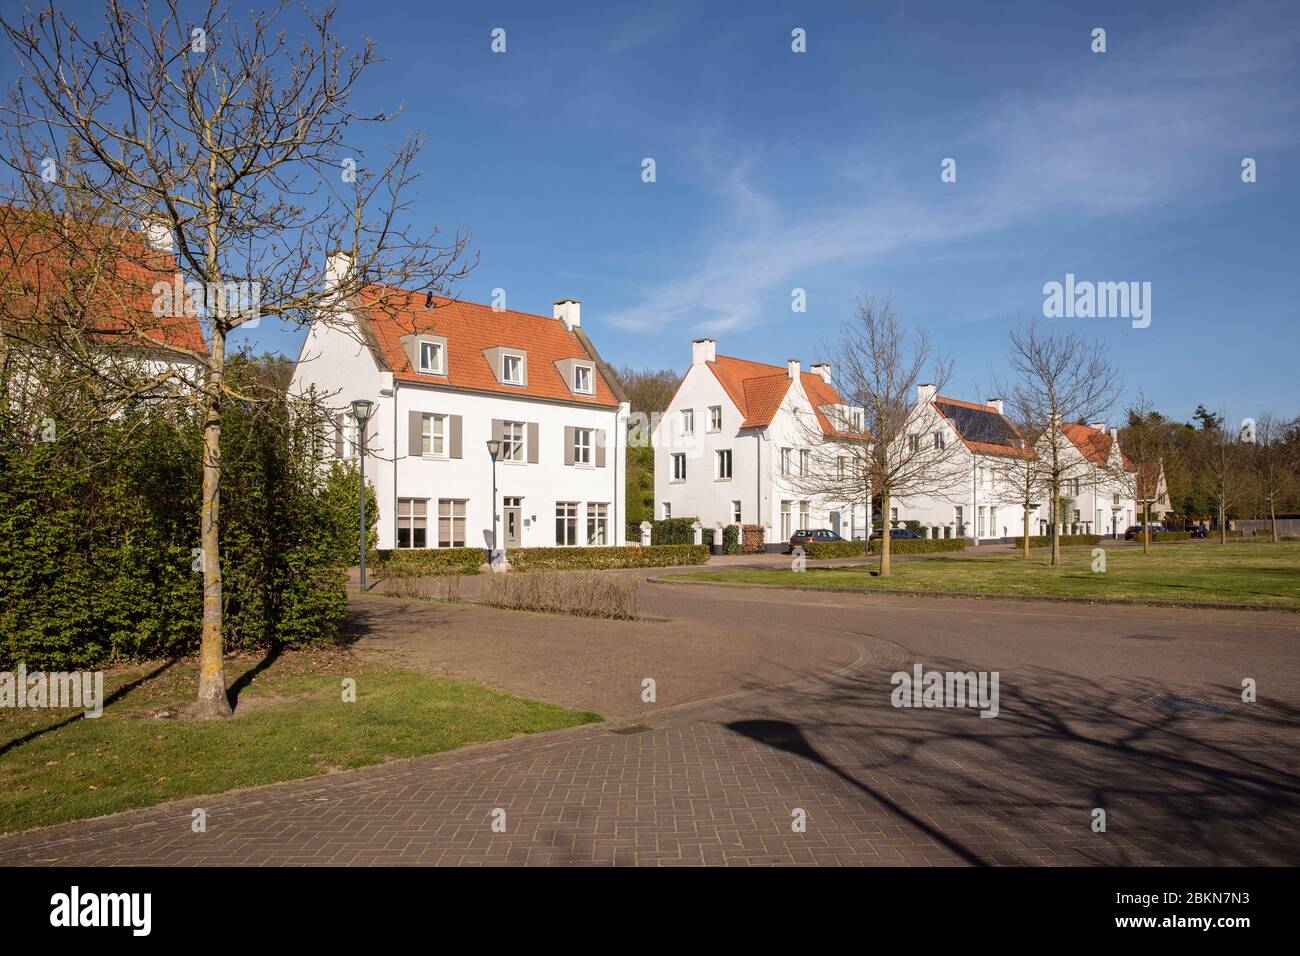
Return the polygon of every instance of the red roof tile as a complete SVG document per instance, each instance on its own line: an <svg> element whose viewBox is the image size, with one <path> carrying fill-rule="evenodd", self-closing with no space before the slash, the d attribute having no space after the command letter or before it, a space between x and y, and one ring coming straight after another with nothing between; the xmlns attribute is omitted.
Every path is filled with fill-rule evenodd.
<svg viewBox="0 0 1300 956"><path fill-rule="evenodd" d="M741 428L756 427L770 424L789 390L790 381L788 368L729 356L717 355L715 361L706 363L744 417ZM823 432L828 435L838 434L826 417L821 406L843 404L844 400L835 388L814 372L800 372L800 382L812 405Z"/></svg>
<svg viewBox="0 0 1300 956"><path fill-rule="evenodd" d="M453 388L563 400L597 406L617 406L619 399L605 375L604 363L577 331L571 332L556 318L509 310L496 310L488 305L434 296L430 308L425 308L426 294L372 285L361 291L357 313L379 359L401 381L443 385ZM417 332L447 338L447 375L420 373L412 365L400 338ZM483 351L497 347L517 349L527 354L527 386L501 385ZM555 363L564 359L577 359L595 364L594 395L574 394Z"/></svg>
<svg viewBox="0 0 1300 956"><path fill-rule="evenodd" d="M1112 442L1110 435L1105 431L1093 428L1087 425L1076 423L1066 423L1061 426L1061 430L1075 445L1087 460L1099 465L1105 465L1109 460ZM1120 451L1124 469L1131 472L1136 471L1136 468L1127 456Z"/></svg>
<svg viewBox="0 0 1300 956"><path fill-rule="evenodd" d="M87 330L101 335L104 339L138 347L178 349L203 354L208 351L197 317L190 315L155 317L153 286L160 281L172 284L180 271L173 256L151 251L140 233L89 222L53 223L49 218L10 206L0 206L0 283L4 285L0 306L5 318L47 321L55 307L83 282L95 281L94 311L85 317Z"/></svg>

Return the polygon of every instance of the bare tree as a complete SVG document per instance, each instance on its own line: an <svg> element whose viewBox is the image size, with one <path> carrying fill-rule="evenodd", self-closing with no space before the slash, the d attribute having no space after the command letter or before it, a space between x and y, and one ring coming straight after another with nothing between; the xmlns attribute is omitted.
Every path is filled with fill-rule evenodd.
<svg viewBox="0 0 1300 956"><path fill-rule="evenodd" d="M40 340L65 362L95 375L108 402L164 391L202 416L203 484L200 524L204 592L198 706L205 717L230 714L224 679L220 509L222 411L229 401L245 398L225 375L231 332L266 318L302 325L315 318L350 329L349 308L364 288L367 308L385 312L387 291L403 288L440 293L469 267L464 235L439 240L436 225L421 233L402 225L411 211L409 195L422 138L413 135L376 169L348 136L356 124L391 120L395 114L354 112L353 89L378 58L372 44L350 52L334 33L334 8L304 13L302 43L293 45L277 25L285 5L238 22L213 0L195 17L180 12L177 0L132 5L108 0L102 32L88 35L52 2L18 20L0 19L16 54L20 77L4 107L8 136L5 160L14 174L13 203L47 222L89 221L119 236L145 222L152 243L121 243L114 263L94 276L119 281L67 284L85 305L83 320L48 323ZM106 324L122 339L175 360L147 374L114 377L103 346ZM105 307L141 279L174 269L189 283L173 297L165 282L155 286L153 309ZM187 344L160 331L160 320L198 313L206 341Z"/></svg>
<svg viewBox="0 0 1300 956"><path fill-rule="evenodd" d="M1022 456L1003 456L994 467L995 478L1016 491L1017 502L1022 509L1022 557L1027 560L1030 555L1031 521L1030 514L1043 495L1044 488L1050 484L1042 460L1035 451L1041 434L1030 410L1017 406L1017 397L1013 394L1006 408L1007 417L1024 441L1026 454Z"/></svg>
<svg viewBox="0 0 1300 956"><path fill-rule="evenodd" d="M1264 414L1256 421L1254 432L1254 445L1249 458L1252 474L1261 502L1268 510L1272 542L1278 542L1277 515L1278 505L1296 486L1296 469L1300 464L1296 459L1297 434L1300 430L1300 420L1285 422L1270 414Z"/></svg>
<svg viewBox="0 0 1300 956"><path fill-rule="evenodd" d="M1140 392L1137 399L1127 410L1127 424L1121 434L1120 455L1113 452L1108 460L1105 472L1114 484L1123 489L1125 495L1134 499L1142 512L1143 538L1143 554L1150 552L1151 505L1160 495L1164 463L1170 453L1169 434L1162 417Z"/></svg>
<svg viewBox="0 0 1300 956"><path fill-rule="evenodd" d="M1034 323L1010 331L1010 364L1013 380L1009 391L1014 407L1020 409L1039 436L1037 448L1052 507L1052 566L1060 565L1060 500L1066 481L1082 480L1090 467L1061 427L1066 423L1091 420L1103 413L1114 403L1119 386L1117 373L1104 347L1071 332L1046 332Z"/></svg>
<svg viewBox="0 0 1300 956"><path fill-rule="evenodd" d="M1238 435L1232 433L1225 427L1226 415L1219 415L1205 421L1205 426L1197 434L1198 441L1196 450L1201 462L1202 480L1217 513L1220 543L1225 545L1227 536L1226 517L1228 510L1242 498L1246 490L1248 476L1245 452Z"/></svg>
<svg viewBox="0 0 1300 956"><path fill-rule="evenodd" d="M844 322L827 352L836 356L835 383L844 403L818 409L826 424L815 415L800 418L800 440L810 451L808 468L794 469L780 480L807 495L831 502L850 502L866 499L869 523L872 495L880 496L883 516L890 515L891 500L916 496L947 496L963 473L956 443L935 441L925 428L932 411L917 404L917 387L929 367L928 380L938 391L951 375L952 361L942 355L932 358L929 340L922 329L907 330L888 302L863 297L853 318ZM881 541L879 572L883 577L891 574L891 541L887 519Z"/></svg>

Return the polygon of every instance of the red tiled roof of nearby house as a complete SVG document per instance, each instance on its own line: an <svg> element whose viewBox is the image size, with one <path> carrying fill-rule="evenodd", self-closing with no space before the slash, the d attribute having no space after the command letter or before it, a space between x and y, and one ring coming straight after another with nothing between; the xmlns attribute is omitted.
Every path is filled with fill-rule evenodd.
<svg viewBox="0 0 1300 956"><path fill-rule="evenodd" d="M967 447L975 453L1030 459L1036 455L1016 427L994 406L939 396L932 398L932 405L950 424Z"/></svg>
<svg viewBox="0 0 1300 956"><path fill-rule="evenodd" d="M1106 431L1093 428L1087 425L1078 423L1066 423L1061 426L1061 430L1090 462L1103 466L1109 461L1112 439ZM1120 450L1125 471L1136 472L1136 467L1128 457Z"/></svg>
<svg viewBox="0 0 1300 956"><path fill-rule="evenodd" d="M558 319L438 296L432 298L431 307L425 308L426 294L372 285L360 292L357 313L378 359L399 381L440 385L445 387L560 400L600 406L615 406L620 401L614 386L606 377L608 369L578 327L571 331ZM409 334L436 335L447 339L446 375L423 374L414 368L400 339ZM498 346L527 353L527 385L519 386L499 383L484 351ZM576 359L594 364L593 395L574 394L555 363L565 359Z"/></svg>
<svg viewBox="0 0 1300 956"><path fill-rule="evenodd" d="M84 329L108 341L138 347L206 354L207 348L198 319L194 315L156 316L153 311L156 282L174 283L179 270L173 255L151 251L141 233L89 222L55 223L47 217L10 206L0 206L0 312L4 318L21 321L51 321L63 310L58 303L76 295L79 283L93 283L93 307L84 318Z"/></svg>
<svg viewBox="0 0 1300 956"><path fill-rule="evenodd" d="M780 366L717 354L715 361L706 363L743 416L742 428L766 426L771 423L787 394L791 383L788 369ZM853 437L834 429L821 406L843 404L844 400L834 387L823 380L818 373L800 371L800 383L812 404L823 434Z"/></svg>

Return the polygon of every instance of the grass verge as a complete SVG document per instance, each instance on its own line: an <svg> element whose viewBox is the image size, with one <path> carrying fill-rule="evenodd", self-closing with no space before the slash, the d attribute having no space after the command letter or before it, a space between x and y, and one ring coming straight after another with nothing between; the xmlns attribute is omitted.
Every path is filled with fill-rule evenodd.
<svg viewBox="0 0 1300 956"><path fill-rule="evenodd" d="M360 662L344 652L296 651L269 658L239 658L227 661L227 679L237 692L236 717L225 721L200 721L183 717L198 679L194 660L120 667L104 673L106 705L101 718L85 719L72 710L0 709L0 833L142 807L172 799L294 779L449 750L459 746L599 721L599 715L513 697L478 685ZM342 702L342 679L356 680L356 703Z"/></svg>
<svg viewBox="0 0 1300 956"><path fill-rule="evenodd" d="M1046 555L1035 553L1027 560L1015 555L939 557L895 563L892 576L882 578L869 574L875 564L849 568L813 568L801 573L783 569L702 571L671 575L676 579L736 584L761 584L858 590L889 589L960 592L983 595L1024 596L1037 595L1136 600L1156 602L1245 604L1268 607L1300 607L1300 542L1230 544L1200 543L1153 546L1151 554L1143 555L1140 548L1107 549L1105 572L1093 572L1091 549L1064 552L1064 565L1053 569Z"/></svg>

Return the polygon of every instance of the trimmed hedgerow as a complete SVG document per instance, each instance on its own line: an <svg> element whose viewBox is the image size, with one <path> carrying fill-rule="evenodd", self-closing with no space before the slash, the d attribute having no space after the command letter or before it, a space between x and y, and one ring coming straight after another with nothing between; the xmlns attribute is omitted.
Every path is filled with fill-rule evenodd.
<svg viewBox="0 0 1300 956"><path fill-rule="evenodd" d="M966 548L967 539L962 537L943 539L891 539L891 555L932 553L962 551ZM877 538L870 541L870 550L872 555L879 555L881 548L881 539Z"/></svg>
<svg viewBox="0 0 1300 956"><path fill-rule="evenodd" d="M742 553L741 538L741 526L732 524L723 527L723 552L728 555L737 555Z"/></svg>
<svg viewBox="0 0 1300 956"><path fill-rule="evenodd" d="M1163 531L1159 532L1152 532L1150 538L1152 542L1164 542L1190 539L1191 533L1187 531ZM1139 535L1138 540L1142 540Z"/></svg>
<svg viewBox="0 0 1300 956"><path fill-rule="evenodd" d="M1102 539L1100 535L1061 535L1060 540L1061 546L1076 545L1098 545ZM1031 536L1029 540L1031 548L1042 547L1050 547L1052 543L1052 536ZM1024 537L1013 538L1013 544L1018 547L1023 547Z"/></svg>
<svg viewBox="0 0 1300 956"><path fill-rule="evenodd" d="M861 557L867 554L861 541L829 541L827 542L811 542L802 546L807 557L813 559L827 559Z"/></svg>
<svg viewBox="0 0 1300 956"><path fill-rule="evenodd" d="M489 557L486 549L474 547L459 548L399 549L373 551L368 558L376 575L382 578L390 572L394 576L407 576L418 571L429 575L452 574L476 574Z"/></svg>
<svg viewBox="0 0 1300 956"><path fill-rule="evenodd" d="M692 545L694 541L694 526L697 521L695 517L681 517L651 521L651 545Z"/></svg>
<svg viewBox="0 0 1300 956"><path fill-rule="evenodd" d="M707 563L710 553L708 545L676 544L645 547L548 547L520 548L509 551L507 557L512 569L521 571L588 570L699 565Z"/></svg>

